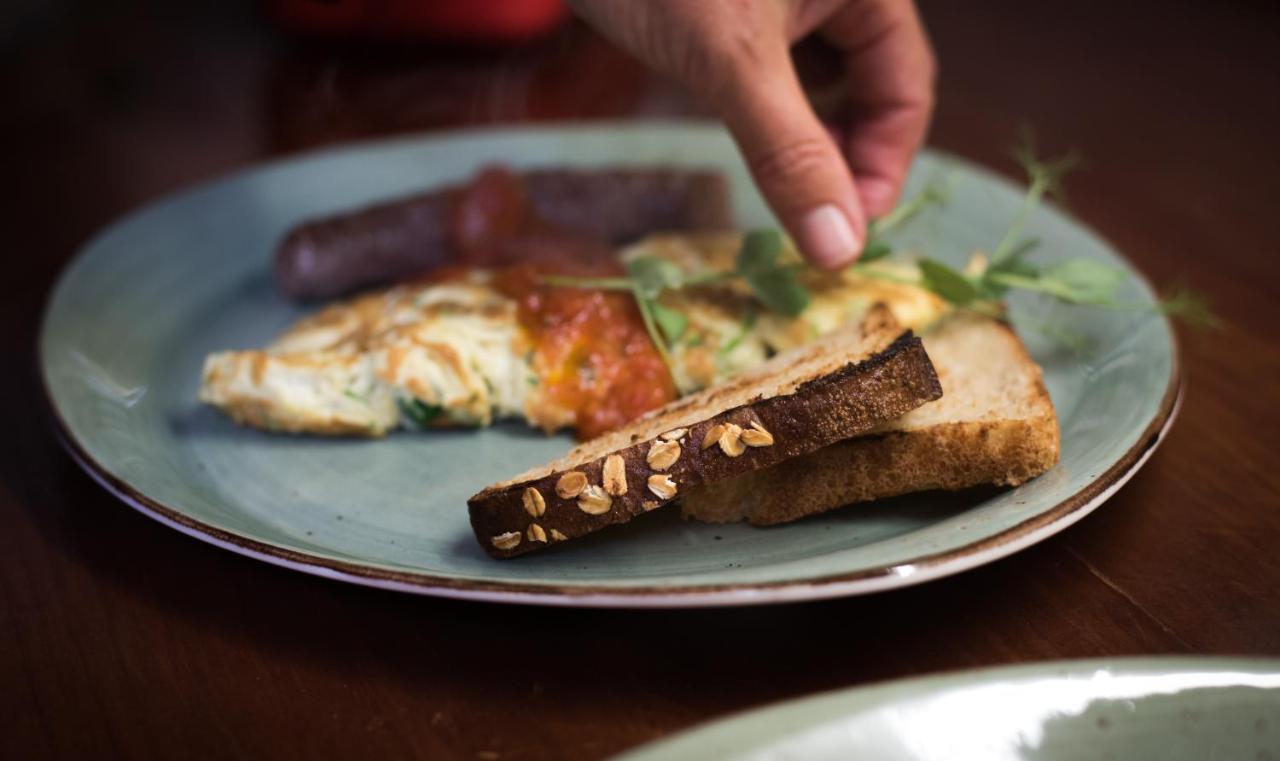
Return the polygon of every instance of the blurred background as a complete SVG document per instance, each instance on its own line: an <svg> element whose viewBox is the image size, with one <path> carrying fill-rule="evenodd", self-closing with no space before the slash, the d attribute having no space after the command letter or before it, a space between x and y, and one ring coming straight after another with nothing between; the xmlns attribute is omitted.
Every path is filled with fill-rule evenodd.
<svg viewBox="0 0 1280 761"><path fill-rule="evenodd" d="M1209 297L1228 327L1212 333L1181 332L1189 392L1173 436L1139 478L1065 540L954 581L848 603L789 607L775 625L766 609L625 618L633 641L660 642L658 668L632 670L615 689L610 672L580 674L548 665L549 686L475 681L469 663L430 648L442 620L483 649L527 626L550 643L613 624L618 612L518 610L385 595L279 572L186 540L124 508L76 468L51 435L33 359L36 327L53 279L82 243L121 215L168 192L277 157L344 141L462 126L547 120L698 115L697 105L595 36L551 0L9 0L0 6L0 226L0 354L14 371L0 374L0 535L9 541L1 583L17 603L0 608L0 738L43 748L51 737L82 758L91 746L207 748L218 742L246 757L275 735L279 751L425 756L433 741L489 752L486 735L526 700L552 701L568 710L539 737L573 736L578 755L597 756L724 712L841 683L1050 654L1072 656L1162 651L1276 652L1276 629L1256 607L1275 596L1268 577L1240 571L1275 551L1255 516L1274 514L1274 434L1280 373L1280 213L1280 4L1274 0L921 0L941 65L931 144L1018 178L1009 150L1022 124L1032 124L1046 153L1078 149L1088 163L1067 182L1071 212L1112 242L1157 284L1189 283ZM702 631L817 635L816 643L764 671L725 669L670 633ZM797 50L815 101L824 111L841 109L839 83L820 47ZM582 683L615 693L602 702L563 687ZM854 642L845 670L833 669L827 655ZM1042 626L1054 620L1073 622L1067 635Z"/></svg>
<svg viewBox="0 0 1280 761"><path fill-rule="evenodd" d="M458 126L545 120L698 115L698 106L575 21L557 0L12 0L0 28L1 136L8 178L3 210L20 245L47 252L19 264L40 282L49 282L60 263L93 231L133 206L168 191L269 157L353 139ZM941 60L938 108L930 143L1017 176L1007 153L1021 124L1033 125L1046 151L1080 149L1089 165L1071 181L1076 212L1131 252L1157 281L1194 278L1211 292L1214 275L1197 246L1223 246L1275 233L1271 203L1280 191L1280 150L1263 150L1280 130L1280 4L1263 0L1094 2L991 0L975 3L927 0L919 4ZM804 45L796 52L816 103L826 112L840 109L840 85L820 47ZM1124 222L1134 212L1162 219L1181 230L1144 231ZM1275 275L1269 256L1247 276ZM1187 249L1143 257L1173 240Z"/></svg>

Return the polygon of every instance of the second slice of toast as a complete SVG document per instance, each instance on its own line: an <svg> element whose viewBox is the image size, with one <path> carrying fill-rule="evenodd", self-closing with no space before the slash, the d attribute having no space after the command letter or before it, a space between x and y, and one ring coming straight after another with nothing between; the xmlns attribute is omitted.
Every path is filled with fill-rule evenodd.
<svg viewBox="0 0 1280 761"><path fill-rule="evenodd" d="M690 490L726 481L864 433L942 395L938 379L919 339L900 328L886 308L872 308L861 325L838 331L801 348L784 353L722 385L682 398L613 432L580 445L563 458L482 490L467 502L475 537L491 556L502 558L515 556L617 524L671 502Z"/></svg>
<svg viewBox="0 0 1280 761"><path fill-rule="evenodd" d="M681 502L684 517L715 523L745 520L756 526L784 523L852 503L934 489L954 490L985 484L1015 486L1047 471L1058 461L1060 441L1058 422L1039 367L1032 361L1016 334L1008 326L978 315L956 315L933 329L923 339L944 388L943 397L920 407L870 433L707 488L688 490Z"/></svg>

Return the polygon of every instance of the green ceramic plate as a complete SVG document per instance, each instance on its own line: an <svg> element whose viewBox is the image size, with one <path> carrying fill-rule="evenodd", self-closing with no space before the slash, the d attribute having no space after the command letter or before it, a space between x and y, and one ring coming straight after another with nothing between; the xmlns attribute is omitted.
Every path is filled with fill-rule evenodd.
<svg viewBox="0 0 1280 761"><path fill-rule="evenodd" d="M190 535L263 560L326 576L400 590L459 597L563 605L663 606L760 603L855 594L915 583L986 563L1043 539L1078 520L1118 488L1149 455L1173 416L1178 384L1173 338L1165 320L1148 314L1071 308L1027 298L1012 305L1022 323L1072 331L1092 345L1084 354L1036 331L1023 331L1058 408L1064 434L1061 466L1019 489L958 500L926 495L857 507L773 530L682 523L674 511L659 511L629 525L517 561L490 561L472 540L464 500L484 485L561 454L571 443L511 426L476 432L401 434L373 442L286 437L242 429L195 401L202 359L208 351L261 345L304 312L275 293L270 258L280 234L300 220L467 176L487 161L526 165L678 164L722 167L732 179L739 222L756 226L772 222L726 135L716 127L633 123L456 133L346 147L255 168L160 201L132 214L91 241L66 270L51 296L40 339L42 375L69 448L90 473L129 504ZM900 242L960 264L974 247L992 247L1020 203L1021 189L975 167L926 152L911 175L914 186L940 170L955 177L954 200L901 236ZM1028 232L1043 239L1043 255L1087 256L1131 270L1124 298L1149 299L1151 290L1117 253L1069 218L1046 209L1033 215Z"/></svg>
<svg viewBox="0 0 1280 761"><path fill-rule="evenodd" d="M876 759L880 761L951 761L955 759L982 759L992 761L1097 761L1103 759L1146 761L1261 761L1280 758L1280 660L1177 658L1137 658L1063 662L990 669L886 683L793 701L726 719L621 756L616 761L794 760Z"/></svg>

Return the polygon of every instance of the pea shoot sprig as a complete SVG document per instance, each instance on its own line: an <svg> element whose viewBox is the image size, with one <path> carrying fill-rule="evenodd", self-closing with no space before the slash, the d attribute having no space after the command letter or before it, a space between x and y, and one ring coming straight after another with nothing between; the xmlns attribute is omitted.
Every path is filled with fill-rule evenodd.
<svg viewBox="0 0 1280 761"><path fill-rule="evenodd" d="M677 264L656 256L639 256L626 261L626 276L601 278L562 276L546 276L540 280L547 285L628 292L633 295L645 326L655 347L669 368L673 368L671 348L688 331L689 321L685 314L660 302L663 291L726 283L736 280L746 283L753 295L765 308L788 317L797 317L806 310L813 297L798 276L809 266L784 256L786 244L782 233L772 229L757 229L747 233L735 258L733 270L687 274ZM929 207L945 202L949 190L944 182L934 180L919 194L869 226L867 243L855 268L882 259L893 253L884 237L913 219Z"/></svg>
<svg viewBox="0 0 1280 761"><path fill-rule="evenodd" d="M1062 177L1080 163L1074 153L1054 160L1039 160L1029 139L1014 153L1028 175L1029 186L1019 210L983 265L961 271L928 256L914 261L919 273L910 277L875 265L895 252L886 237L930 208L945 203L950 192L947 182L935 178L917 195L869 225L867 244L850 270L864 276L921 286L956 308L1005 319L1002 299L1013 289L1041 294L1065 303L1118 310L1157 311L1201 327L1219 324L1203 297L1182 287L1153 303L1120 301L1115 294L1126 278L1125 271L1085 257L1061 259L1042 265L1027 260L1040 241L1022 235L1027 221L1048 195L1060 194ZM673 373L672 347L688 332L689 319L683 312L660 303L663 292L738 281L746 284L756 300L766 308L787 317L800 317L813 299L800 276L809 266L787 255L784 236L774 229L759 229L746 233L731 270L690 274L675 263L656 256L639 256L626 261L626 276L601 278L546 275L540 281L546 285L628 292L632 294L654 346Z"/></svg>
<svg viewBox="0 0 1280 761"><path fill-rule="evenodd" d="M1198 327L1214 327L1220 323L1203 297L1185 288L1174 289L1169 295L1154 302L1121 301L1116 293L1128 275L1121 269L1087 258L1060 259L1045 265L1030 262L1026 256L1039 246L1039 239L1022 237L1025 224L1047 195L1060 195L1062 177L1080 164L1079 157L1074 153L1052 160L1037 159L1032 140L1027 136L1013 154L1027 173L1029 187L1022 204L1008 228L992 252L985 266L973 273L962 272L927 256L918 260L922 285L954 306L990 314L1003 312L999 301L1012 289L1044 294L1064 303L1124 311L1153 311L1162 313Z"/></svg>
<svg viewBox="0 0 1280 761"><path fill-rule="evenodd" d="M785 246L783 236L775 230L755 230L747 234L735 258L734 268L728 271L687 274L677 264L655 256L639 256L626 261L626 276L607 278L545 276L540 282L556 286L631 292L634 297L645 326L660 355L672 367L671 346L683 337L689 326L688 317L682 312L662 304L659 299L664 291L725 283L734 280L745 281L756 299L769 309L789 317L798 317L808 306L812 297L797 275L806 267L802 263L784 261L782 256Z"/></svg>

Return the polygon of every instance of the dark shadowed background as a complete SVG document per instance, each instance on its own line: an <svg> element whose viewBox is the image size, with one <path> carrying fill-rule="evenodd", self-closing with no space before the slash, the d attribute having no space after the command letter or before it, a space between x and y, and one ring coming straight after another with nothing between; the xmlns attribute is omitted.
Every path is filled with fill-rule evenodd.
<svg viewBox="0 0 1280 761"><path fill-rule="evenodd" d="M1186 282L1210 297L1227 327L1210 333L1180 332L1188 389L1180 420L1148 466L1095 515L1036 548L959 577L874 597L755 609L670 612L604 612L518 608L400 596L324 581L235 556L172 532L119 504L77 469L50 433L34 366L34 335L45 296L60 267L92 232L147 199L260 160L332 142L390 133L514 121L696 113L696 106L575 23L564 23L530 42L497 44L440 39L320 40L269 21L259 4L244 2L88 2L23 0L8 3L0 27L3 275L0 286L0 744L0 757L380 757L554 759L597 758L725 713L819 690L940 670L1043 659L1143 653L1280 653L1280 161L1280 6L1270 2L922 2L941 63L938 111L930 143L1016 176L1007 152L1021 123L1033 124L1046 150L1080 149L1088 163L1068 184L1072 211L1133 259L1157 283ZM528 643L528 659L500 662L491 657L514 637ZM806 65L822 69L821 51L805 50Z"/></svg>

